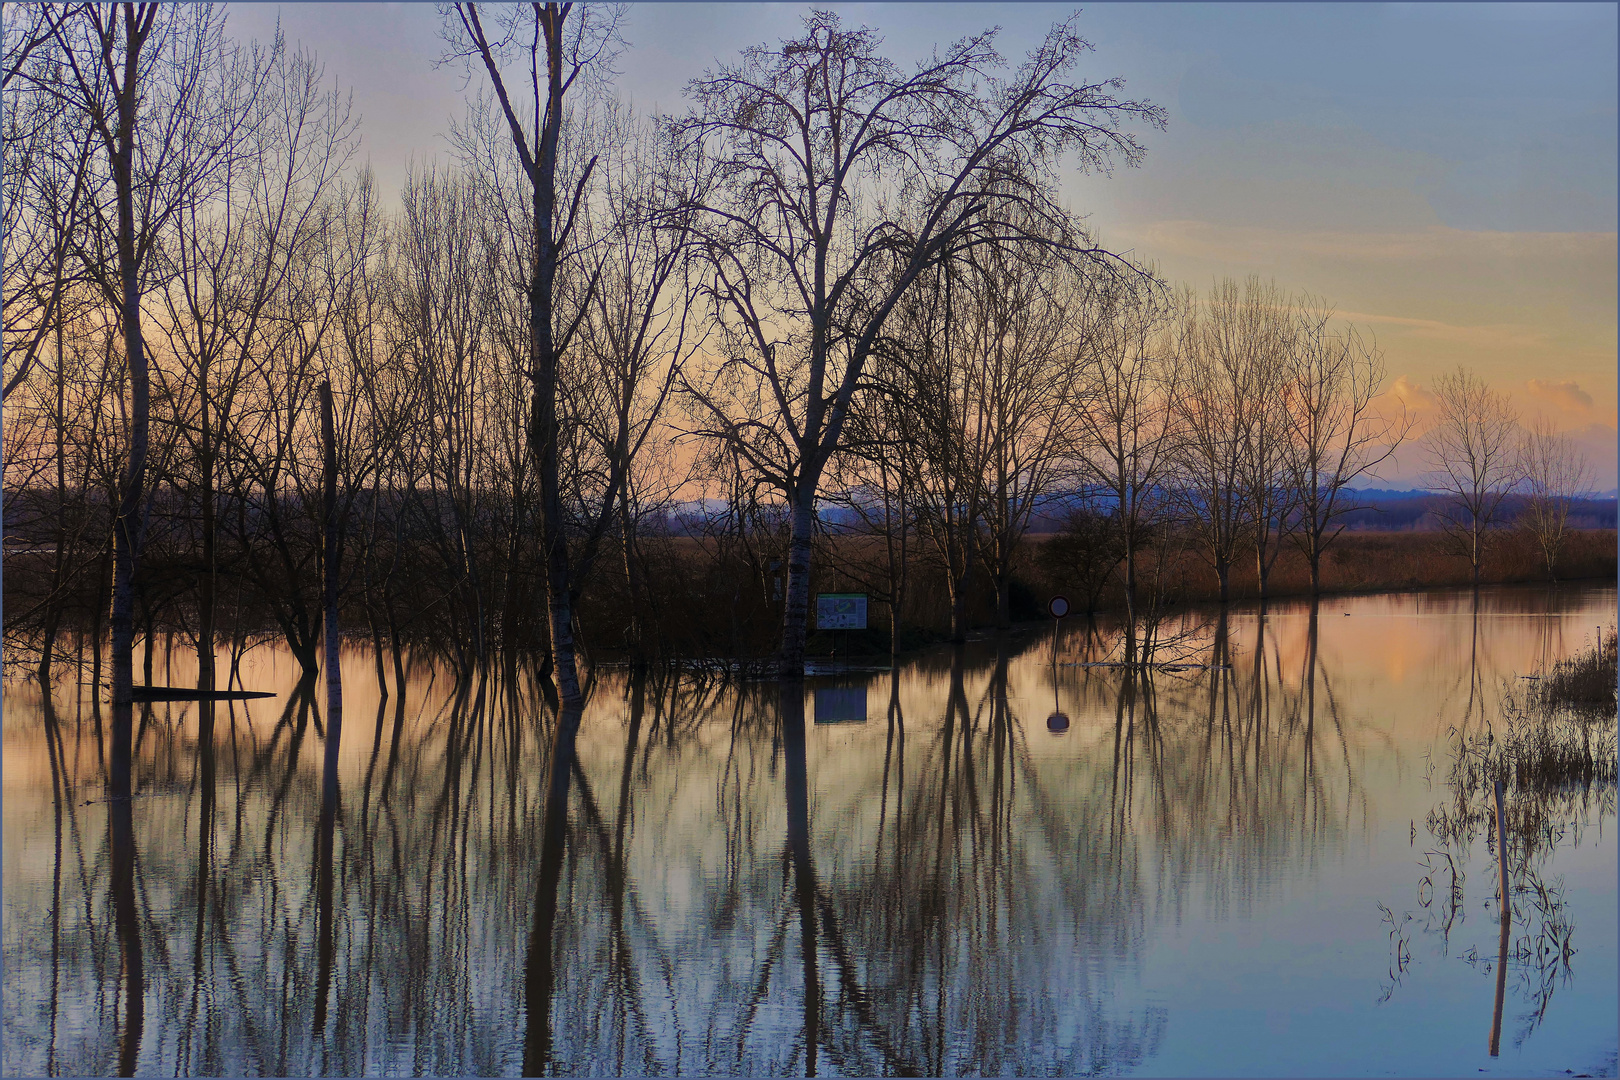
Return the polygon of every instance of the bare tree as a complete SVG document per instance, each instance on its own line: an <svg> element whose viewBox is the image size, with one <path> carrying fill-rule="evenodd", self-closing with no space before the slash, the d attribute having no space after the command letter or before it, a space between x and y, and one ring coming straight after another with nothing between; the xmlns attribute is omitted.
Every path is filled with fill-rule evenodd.
<svg viewBox="0 0 1620 1080"><path fill-rule="evenodd" d="M8 19L4 28L8 87L4 119L3 290L5 435L5 520L9 529L37 540L54 533L55 549L44 595L24 599L12 590L23 607L5 619L8 664L39 648L39 679L49 684L57 630L67 596L90 560L75 558L72 549L89 523L85 498L90 489L81 470L80 421L98 401L83 391L106 382L80 369L99 300L72 256L75 235L81 231L94 138L82 118L39 84L48 77L50 36L67 9L34 7L28 19ZM54 500L42 500L34 487L54 472ZM30 70L11 89L9 80L27 64ZM43 630L37 642L30 632Z"/></svg>
<svg viewBox="0 0 1620 1080"><path fill-rule="evenodd" d="M3 28L4 44L3 60L0 60L0 89L11 89L14 78L20 74L32 55L38 50L52 41L61 23L72 13L73 4L37 4L16 10ZM17 19L25 11L27 16Z"/></svg>
<svg viewBox="0 0 1620 1080"><path fill-rule="evenodd" d="M1084 384L1080 372L1088 281L1053 250L1033 244L977 247L930 272L899 305L873 355L868 385L857 398L845 455L869 461L863 470L883 494L884 520L895 514L894 496L928 509L917 525L932 542L947 572L954 639L966 636L967 595L976 571L983 568L995 593L997 626L1009 626L1012 571L1034 513L1070 475L1068 452L1074 441ZM857 500L845 498L865 517L871 517Z"/></svg>
<svg viewBox="0 0 1620 1080"><path fill-rule="evenodd" d="M1162 109L1113 96L1121 81L1066 82L1088 44L1074 32L1072 20L1058 25L1011 77L1003 78L992 31L973 36L927 58L909 75L880 53L881 39L870 28L848 29L829 11L807 16L803 35L777 47L759 46L689 86L696 108L676 129L710 158L715 187L699 206L717 316L726 324L727 355L709 378L684 383L706 420L702 432L728 443L785 498L792 521L780 664L783 674L802 674L815 506L824 471L839 448L862 370L898 301L928 267L971 246L1023 235L1030 217L1061 228L1063 216L1050 198L1056 163L1067 153L1084 168L1106 168L1116 156L1134 165L1143 149L1119 124L1130 119L1163 125Z"/></svg>
<svg viewBox="0 0 1620 1080"><path fill-rule="evenodd" d="M986 462L979 481L983 486L984 527L979 532L983 562L996 590L996 624L1005 629L1011 622L1010 591L1015 561L1034 514L1062 484L1073 479L1072 458L1068 455L1087 404L1081 370L1091 329L1084 315L1100 286L1095 276L1075 271L1057 249L1026 245L1034 250L1021 252L1004 245L971 250L965 257L973 270L970 307L974 361L968 366L971 400L986 434Z"/></svg>
<svg viewBox="0 0 1620 1080"><path fill-rule="evenodd" d="M38 677L47 685L51 680L58 632L72 598L97 566L96 555L108 535L107 503L97 466L111 420L108 404L113 368L103 362L97 344L109 334L90 311L54 328L51 348L44 350L32 372L5 407L5 500L7 528L37 540L51 537L50 567L42 595L7 613L5 624L7 663L39 649ZM41 631L38 640L25 640L36 627Z"/></svg>
<svg viewBox="0 0 1620 1080"><path fill-rule="evenodd" d="M3 210L4 281L4 398L8 400L27 375L50 335L74 315L63 306L73 299L84 301L86 290L74 288L86 275L71 259L85 211L96 135L80 113L65 107L59 95L52 93L53 58L48 48L38 54L15 90L9 90L3 132L5 184ZM7 78L22 71L28 55L50 38L69 8L34 7L29 37L22 41L22 32L9 21L6 26Z"/></svg>
<svg viewBox="0 0 1620 1080"><path fill-rule="evenodd" d="M1246 286L1241 318L1233 319L1224 294L1218 317L1211 321L1211 327L1234 321L1242 328L1236 340L1227 339L1221 348L1241 350L1247 370L1248 417L1241 427L1241 472L1251 539L1254 545L1258 597L1266 599L1270 572L1295 524L1299 493L1288 477L1289 420L1283 391L1288 373L1288 361L1295 347L1291 300L1272 282L1262 284L1252 277Z"/></svg>
<svg viewBox="0 0 1620 1080"><path fill-rule="evenodd" d="M1572 502L1591 493L1592 472L1586 460L1566 436L1554 430L1550 421L1541 418L1522 434L1519 450L1526 497L1525 506L1517 522L1533 536L1542 555L1549 579L1555 580L1558 559L1567 535L1567 526Z"/></svg>
<svg viewBox="0 0 1620 1080"><path fill-rule="evenodd" d="M495 371L489 331L493 267L481 230L477 188L462 177L433 169L408 175L404 190L391 324L396 330L395 355L408 369L426 422L416 426L430 491L424 521L426 537L437 550L446 581L447 611L454 621L449 638L461 671L486 660L490 627L490 604L479 553L483 542L482 511L490 477L486 438L490 402L500 394L521 393L521 383L504 385Z"/></svg>
<svg viewBox="0 0 1620 1080"><path fill-rule="evenodd" d="M404 516L397 485L409 459L413 421L420 411L420 393L390 348L389 312L394 281L394 234L377 204L374 177L368 166L351 185L342 185L335 199L342 209L341 263L348 268L347 286L338 298L334 338L329 350L328 370L345 381L344 448L339 467L345 498L339 522L344 531L356 507L366 516L361 528L355 529L359 550L350 565L362 581L364 608L375 653L374 660L381 695L388 696L383 664L384 649L379 614L383 614L390 631L397 687L403 694L404 674L391 588L398 565ZM394 531L393 560L381 583L376 580L383 529L391 523Z"/></svg>
<svg viewBox="0 0 1620 1080"><path fill-rule="evenodd" d="M495 100L481 96L471 104L466 122L452 125L451 140L463 167L457 182L469 186L471 219L446 221L446 227L476 233L481 254L481 299L488 356L482 357L484 427L480 461L492 500L481 510L492 532L503 537L500 624L501 641L508 665L515 664L521 644L544 645L542 675L547 678L554 668L544 590L545 550L532 544L538 462L531 451L529 430L533 390L532 255L535 247L533 187L512 142L506 119ZM558 144L559 169L568 173L575 126L566 123ZM579 301L568 289L577 274L572 271L562 277L563 306ZM568 404L559 390L559 409ZM559 470L566 454L559 448Z"/></svg>
<svg viewBox="0 0 1620 1080"><path fill-rule="evenodd" d="M322 629L327 706L325 745L325 766L328 791L335 794L336 770L340 745L343 708L340 656L341 637L339 614L342 532L338 503L338 463L332 387L329 381L323 379L316 390L319 402L322 457L321 512L322 554L321 561Z"/></svg>
<svg viewBox="0 0 1620 1080"><path fill-rule="evenodd" d="M956 294L971 287L962 281L964 267L955 259L931 267L897 305L893 320L874 350L873 391L887 400L895 427L891 440L891 457L915 506L919 537L929 544L944 576L949 602L952 641L965 641L968 627L968 601L979 570L986 490L983 480L989 464L989 433L984 412L975 408L971 368L979 361L970 336L958 326L964 306L957 303Z"/></svg>
<svg viewBox="0 0 1620 1080"><path fill-rule="evenodd" d="M128 3L116 6L80 5L53 25L54 61L40 83L86 120L97 146L90 212L94 225L77 255L120 321L129 383L128 434L114 526L114 575L111 616L115 747L125 745L133 680L132 649L135 576L139 565L149 436L150 382L141 301L152 284L154 251L170 219L195 193L215 183L222 164L234 151L242 111L219 87L237 85L238 59L226 52L222 38L223 16L211 8Z"/></svg>
<svg viewBox="0 0 1620 1080"><path fill-rule="evenodd" d="M319 668L317 642L322 622L319 568L322 548L322 463L317 386L324 378L334 384L338 454L344 492L340 500L340 529L347 518L360 486L378 461L378 446L361 444L356 433L369 427L359 409L366 397L357 386L369 373L355 364L362 356L346 351L350 339L341 332L341 315L371 253L371 244L354 234L366 226L367 185L353 191L339 190L320 200L300 228L283 238L290 249L278 287L270 294L258 323L259 333L219 459L222 490L229 492L239 569L268 609L309 679Z"/></svg>
<svg viewBox="0 0 1620 1080"><path fill-rule="evenodd" d="M1180 430L1174 488L1181 516L1202 555L1215 571L1222 603L1230 598L1230 572L1240 547L1252 540L1254 523L1249 511L1249 470L1246 441L1262 406L1253 356L1263 324L1256 278L1241 293L1235 280L1218 281L1202 305L1190 291L1184 299L1179 345L1185 367L1176 405Z"/></svg>
<svg viewBox="0 0 1620 1080"><path fill-rule="evenodd" d="M324 70L309 53L287 53L279 36L251 69L256 78L242 153L224 162L217 191L195 191L174 217L171 242L166 246L168 278L160 295L165 308L156 323L167 338L167 362L153 371L193 459L188 477L198 509L197 654L202 688L213 688L220 574L219 531L219 459L228 438L247 370L263 359L263 347L275 324L272 302L295 271L295 260L311 260L310 235L341 170L349 163L356 145L355 124L343 97L322 87Z"/></svg>
<svg viewBox="0 0 1620 1080"><path fill-rule="evenodd" d="M828 497L854 515L857 535L882 539L882 576L870 573L868 552L859 552L838 569L863 584L867 592L890 609L890 657L898 655L902 615L908 591L914 537L917 530L917 501L911 485L917 470L912 466L909 442L915 419L896 395L878 389L857 395L847 427L850 448L833 460L835 494ZM772 575L772 599L780 599L781 576ZM882 369L881 351L875 351L873 368Z"/></svg>
<svg viewBox="0 0 1620 1080"><path fill-rule="evenodd" d="M1492 389L1472 372L1460 366L1454 371L1435 380L1436 416L1425 440L1433 468L1428 485L1448 496L1447 504L1440 512L1440 523L1454 553L1469 560L1473 585L1477 590L1489 532L1499 519L1503 503L1523 476L1517 414L1505 395Z"/></svg>
<svg viewBox="0 0 1620 1080"><path fill-rule="evenodd" d="M1282 401L1289 433L1286 451L1288 482L1297 496L1297 522L1291 536L1309 562L1312 595L1321 592L1321 555L1344 529L1339 519L1360 506L1350 485L1363 476L1375 476L1377 467L1391 456L1408 435L1414 422L1402 409L1398 416L1384 416L1372 405L1385 380L1383 354L1351 325L1337 331L1329 327L1333 312L1325 303L1302 297L1296 308L1298 324Z"/></svg>
<svg viewBox="0 0 1620 1080"><path fill-rule="evenodd" d="M1117 509L1128 625L1134 627L1138 612L1138 563L1144 543L1162 529L1170 509L1165 491L1174 467L1181 414L1175 406L1182 376L1181 353L1176 347L1173 299L1146 283L1121 284L1098 296L1094 324L1085 353L1086 407L1080 411L1076 453L1088 479L1108 493ZM1127 662L1133 660L1133 635L1127 637Z"/></svg>
<svg viewBox="0 0 1620 1080"><path fill-rule="evenodd" d="M689 196L700 180L687 172L699 163L681 160L678 146L619 102L607 101L594 117L593 142L602 146L598 196L588 202L581 225L581 245L590 249L591 283L575 361L566 367L569 426L577 433L575 467L568 471L571 511L580 540L575 570L574 605L597 560L603 541L617 526L631 611L630 642L639 655L645 648L638 610L643 598L634 555L638 520L661 499L651 498L651 478L667 461L642 467L653 433L670 434L664 413L684 366L704 344L690 248L692 213Z"/></svg>
<svg viewBox="0 0 1620 1080"><path fill-rule="evenodd" d="M497 96L532 195L531 251L527 253L532 399L530 442L537 466L540 495L540 539L546 562L546 590L557 691L566 708L574 711L584 703L576 665L572 598L575 587L565 532L565 506L559 471L561 432L558 420L559 368L585 306L577 298L571 319L559 320L557 293L579 207L595 160L581 166L559 204L559 146L565 121L564 100L584 76L587 80L607 67L618 40L617 25L621 8L583 7L570 25L573 3L548 3L510 10L500 37L491 42L475 4L456 4L454 24L446 19L457 55L479 57ZM534 128L531 132L508 88L505 60L512 52L517 54L522 79L531 89L530 101L520 103Z"/></svg>

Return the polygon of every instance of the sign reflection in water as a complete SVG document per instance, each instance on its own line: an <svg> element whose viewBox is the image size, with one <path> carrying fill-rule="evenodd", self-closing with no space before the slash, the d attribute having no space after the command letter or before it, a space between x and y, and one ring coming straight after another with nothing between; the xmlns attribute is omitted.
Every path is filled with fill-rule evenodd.
<svg viewBox="0 0 1620 1080"><path fill-rule="evenodd" d="M867 686L863 683L857 686L818 686L814 691L814 722L818 724L837 723L861 723L867 720Z"/></svg>
<svg viewBox="0 0 1620 1080"><path fill-rule="evenodd" d="M1392 1007L1376 1004L1386 949L1375 905L1410 889L1426 809L1445 795L1423 773L1453 724L1490 708L1491 689L1547 651L1572 651L1614 601L1610 590L1565 595L1549 620L1545 593L1492 593L1480 615L1444 596L1336 600L1325 620L1302 604L1208 620L1211 668L1145 673L1079 665L1106 655L1112 630L1071 620L1057 644L1040 632L927 654L864 685L866 725L807 726L804 684L728 683L707 675L603 676L583 717L558 723L526 674L455 680L420 663L405 690L378 702L368 653L347 657L347 738L328 766L317 694L279 678L265 649L256 684L284 686L278 701L137 705L129 798L106 798L117 768L100 750L107 720L88 697L46 703L29 683L6 688L5 1067L20 1073L906 1073L1251 1071L1260 1062L1305 1072L1472 1071L1491 1017L1493 978L1461 962L1415 965ZM1556 849L1547 873L1597 858L1608 892L1566 887L1581 948L1580 988L1553 1000L1541 1028L1502 1052L1504 1066L1590 1069L1614 1043L1613 848ZM1333 964L1301 945L1295 923L1332 939ZM1043 730L1055 698L1073 726L1062 740ZM1467 934L1497 936L1477 921L1448 929L1457 956ZM1476 882L1488 879L1482 839L1472 854Z"/></svg>

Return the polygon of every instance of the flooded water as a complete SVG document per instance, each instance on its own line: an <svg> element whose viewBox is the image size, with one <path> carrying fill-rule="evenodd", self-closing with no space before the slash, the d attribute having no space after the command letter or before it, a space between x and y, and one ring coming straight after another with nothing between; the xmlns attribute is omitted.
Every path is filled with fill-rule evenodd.
<svg viewBox="0 0 1620 1080"><path fill-rule="evenodd" d="M1113 632L1070 618L1058 638L1041 628L924 654L895 671L836 671L793 685L604 672L571 740L525 674L464 680L417 663L400 692L380 701L370 654L346 656L344 723L333 788L323 774L323 693L298 690L291 656L267 646L248 653L243 682L278 696L244 703L150 705L137 715L131 799L107 800L106 718L88 696L8 684L4 704L4 1070L9 1074L482 1074L551 1073L1343 1075L1614 1074L1619 1016L1614 787L1562 793L1538 840L1509 851L1516 898L1503 949L1491 822L1449 780L1457 742L1497 719L1504 690L1590 641L1615 615L1611 588L1486 591L1340 598L1197 616L1188 667L1138 677L1106 665ZM176 648L166 681L178 686L195 677Z"/></svg>

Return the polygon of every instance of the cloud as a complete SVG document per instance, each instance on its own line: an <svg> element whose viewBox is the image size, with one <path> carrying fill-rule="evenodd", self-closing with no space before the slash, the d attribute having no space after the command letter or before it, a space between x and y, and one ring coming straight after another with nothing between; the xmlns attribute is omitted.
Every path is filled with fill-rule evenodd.
<svg viewBox="0 0 1620 1080"><path fill-rule="evenodd" d="M1380 324L1410 329L1419 337L1482 347L1503 347L1526 348L1542 347L1548 344L1548 334L1522 324L1506 323L1474 325L1457 325L1436 320L1370 313L1346 311L1338 313L1339 317L1355 323Z"/></svg>
<svg viewBox="0 0 1620 1080"><path fill-rule="evenodd" d="M1437 400L1432 393L1419 384L1412 381L1408 375L1402 374L1391 383L1385 394L1395 398L1410 411L1419 412L1431 409L1437 404Z"/></svg>
<svg viewBox="0 0 1620 1080"><path fill-rule="evenodd" d="M1594 407L1594 399L1573 379L1555 380L1535 378L1526 381L1526 388L1532 396L1563 410L1573 412L1586 412Z"/></svg>
<svg viewBox="0 0 1620 1080"><path fill-rule="evenodd" d="M1243 225L1227 225L1197 220L1159 220L1139 229L1140 244L1156 253L1212 256L1223 259L1273 259L1283 256L1311 256L1383 263L1429 264L1480 261L1529 261L1537 263L1613 263L1617 234L1602 232L1501 232L1454 229L1442 226L1382 232L1339 230L1295 230Z"/></svg>

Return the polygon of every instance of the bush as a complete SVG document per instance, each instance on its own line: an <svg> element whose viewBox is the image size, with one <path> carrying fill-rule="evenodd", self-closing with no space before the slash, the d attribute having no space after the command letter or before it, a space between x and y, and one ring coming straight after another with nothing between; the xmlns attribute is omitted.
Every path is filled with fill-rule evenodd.
<svg viewBox="0 0 1620 1080"><path fill-rule="evenodd" d="M1093 611L1097 609L1102 592L1112 573L1124 557L1124 547L1117 512L1105 514L1090 507L1081 506L1070 511L1059 531L1040 542L1037 563L1053 587L1069 592L1071 603L1078 609Z"/></svg>

